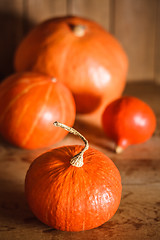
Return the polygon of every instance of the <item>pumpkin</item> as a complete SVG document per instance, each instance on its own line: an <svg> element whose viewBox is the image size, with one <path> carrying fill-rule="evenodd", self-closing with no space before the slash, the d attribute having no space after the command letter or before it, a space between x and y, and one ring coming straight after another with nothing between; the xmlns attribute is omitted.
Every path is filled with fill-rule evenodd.
<svg viewBox="0 0 160 240"><path fill-rule="evenodd" d="M78 145L74 145L58 147L44 153L34 160L28 169L25 180L25 192L27 201L32 211L39 220L53 228L65 231L81 231L91 229L99 226L109 220L115 213L118 208L120 202L122 189L120 173L114 163L105 155L97 150L89 147L88 142L81 134L74 129L55 121L54 126L61 127L82 138L85 143L85 147Z"/></svg>
<svg viewBox="0 0 160 240"><path fill-rule="evenodd" d="M56 119L63 121L70 126L72 126L74 122L75 118L75 104L74 99L71 93L68 88L61 83L56 80L49 77L43 74L30 72L24 73L17 73L10 76L3 81L0 86L0 114L1 112L0 121L0 134L10 143L23 148L30 149L34 149L38 148L47 147L59 141L65 137L66 133L60 129L57 132L52 126L52 122Z"/></svg>
<svg viewBox="0 0 160 240"><path fill-rule="evenodd" d="M24 71L29 70L41 72L55 77L65 84L70 89L74 96L76 104L77 113L90 113L121 95L125 86L128 66L128 61L125 53L118 41L115 38L96 23L92 21L78 17L60 17L48 20L40 24L30 31L18 47L15 56L14 65L16 71Z"/></svg>
<svg viewBox="0 0 160 240"><path fill-rule="evenodd" d="M110 103L105 109L102 116L102 123L104 131L108 137L114 141L117 145L116 152L119 153L123 151L128 145L142 143L148 140L152 135L156 127L156 118L154 113L150 107L146 103L139 99L135 97L129 96L124 96Z"/></svg>

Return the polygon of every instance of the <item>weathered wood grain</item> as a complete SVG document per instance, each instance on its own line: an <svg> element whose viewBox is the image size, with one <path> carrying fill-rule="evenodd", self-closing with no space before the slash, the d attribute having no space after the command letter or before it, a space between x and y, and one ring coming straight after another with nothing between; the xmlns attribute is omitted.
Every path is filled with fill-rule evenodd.
<svg viewBox="0 0 160 240"><path fill-rule="evenodd" d="M160 157L160 110L159 106L160 98L160 86L149 83L129 83L124 94L136 96L147 102L153 109L157 117L157 128L153 137L145 143L128 147L122 154L117 155L113 152L114 144L109 140L105 136L100 125L95 120L90 117L86 118L81 117L77 117L75 127L78 130L88 139L91 146L101 151L112 159L118 168L121 174L123 187L121 204L115 216L109 221L98 228L87 231L77 233L63 232L52 229L46 226L34 217L27 205L24 194L24 181L26 172L29 167L31 161L40 154L48 149L44 149L31 151L16 148L6 143L1 138L0 145L0 240L19 240L17 239L32 240L65 240L69 239L74 240L103 240L107 239L116 240L143 240L159 240L160 238ZM71 144L83 144L76 136L69 134L65 139L53 146L54 147Z"/></svg>
<svg viewBox="0 0 160 240"><path fill-rule="evenodd" d="M156 35L155 50L155 80L159 85L160 83L160 1L157 1L157 6L156 21Z"/></svg>
<svg viewBox="0 0 160 240"><path fill-rule="evenodd" d="M156 25L156 17L157 5L158 1L154 0L150 1L151 0L120 0L122 1L115 0L115 32L114 30L115 35L120 41L128 54L130 64L129 69L128 80L154 80L155 58L155 47Z"/></svg>
<svg viewBox="0 0 160 240"><path fill-rule="evenodd" d="M111 15L110 8L111 0L103 0L99 1L95 0L69 0L68 3L68 14L77 15L79 16L88 18L97 22L101 25L106 29L109 30L110 28L110 22L111 18L110 13Z"/></svg>
<svg viewBox="0 0 160 240"><path fill-rule="evenodd" d="M13 1L7 0L3 1L0 1L0 27L1 31L0 44L0 80L2 79L9 74L13 72L13 57L15 49L18 43L21 39L23 35L23 2L20 0L15 0Z"/></svg>
<svg viewBox="0 0 160 240"><path fill-rule="evenodd" d="M67 14L67 0L40 0L42 1L36 0L25 0L24 3L24 16L32 22L32 26L25 26L25 32L29 31L29 29L35 25L40 23L41 22L53 17L63 16Z"/></svg>

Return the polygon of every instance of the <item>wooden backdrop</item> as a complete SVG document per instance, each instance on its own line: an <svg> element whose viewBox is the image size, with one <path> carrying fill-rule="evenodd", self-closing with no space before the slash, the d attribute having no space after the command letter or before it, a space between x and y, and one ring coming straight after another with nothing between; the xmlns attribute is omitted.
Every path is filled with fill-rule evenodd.
<svg viewBox="0 0 160 240"><path fill-rule="evenodd" d="M110 32L120 41L128 55L130 64L128 76L128 81L151 81L160 82L160 0L0 0L0 28L1 32L0 43L0 79L13 72L13 57L15 49L25 34L34 26L40 22L51 17L72 14L89 18L94 20L101 24L104 28Z"/></svg>

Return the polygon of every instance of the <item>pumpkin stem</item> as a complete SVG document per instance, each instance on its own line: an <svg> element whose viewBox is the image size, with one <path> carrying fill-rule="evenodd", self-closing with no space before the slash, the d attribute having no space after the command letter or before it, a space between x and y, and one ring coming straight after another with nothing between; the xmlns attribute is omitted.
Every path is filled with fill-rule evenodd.
<svg viewBox="0 0 160 240"><path fill-rule="evenodd" d="M51 80L52 82L56 82L57 80L57 79L53 77Z"/></svg>
<svg viewBox="0 0 160 240"><path fill-rule="evenodd" d="M73 32L77 37L81 37L85 35L85 33L86 27L83 25L79 25L81 24L77 25L72 25L71 28Z"/></svg>
<svg viewBox="0 0 160 240"><path fill-rule="evenodd" d="M119 154L122 153L124 149L120 146L116 146L115 151L118 155Z"/></svg>
<svg viewBox="0 0 160 240"><path fill-rule="evenodd" d="M84 141L85 145L85 146L80 153L79 153L72 158L70 162L71 165L77 167L82 167L84 163L83 162L83 155L85 151L89 148L89 146L88 142L83 135L81 135L78 131L73 128L67 126L57 121L56 120L53 124L55 125L53 126L60 127L73 134L78 136Z"/></svg>

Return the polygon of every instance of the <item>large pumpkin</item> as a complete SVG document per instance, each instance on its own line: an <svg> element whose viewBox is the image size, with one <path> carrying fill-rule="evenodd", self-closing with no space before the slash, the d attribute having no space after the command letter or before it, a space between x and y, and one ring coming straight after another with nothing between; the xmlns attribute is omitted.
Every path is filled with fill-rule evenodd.
<svg viewBox="0 0 160 240"><path fill-rule="evenodd" d="M0 88L0 134L9 142L19 147L31 149L37 148L46 147L55 143L61 140L67 133L60 128L58 132L52 127L52 123L57 119L63 121L71 126L73 125L75 118L75 104L74 99L71 93L68 88L61 83L49 77L44 75L30 72L32 73L18 73L11 76L6 79L1 83Z"/></svg>
<svg viewBox="0 0 160 240"><path fill-rule="evenodd" d="M54 228L66 231L81 231L91 229L99 226L109 220L114 215L118 208L120 203L122 187L120 174L114 163L104 154L92 148L88 148L87 142L82 135L79 135L86 143L85 148L80 145L75 145L65 146L53 149L43 154L34 160L29 169L26 175L25 184L25 192L28 203L31 209L38 219L39 219L44 223ZM73 128L70 132L78 135Z"/></svg>
<svg viewBox="0 0 160 240"><path fill-rule="evenodd" d="M128 63L126 55L121 46L115 38L96 23L92 21L77 17L63 17L46 21L34 28L24 39L17 49L15 56L15 71L33 70L56 77L70 88L75 98L77 111L81 113L88 113L93 111L104 103L106 103L120 96L123 90L125 85Z"/></svg>

